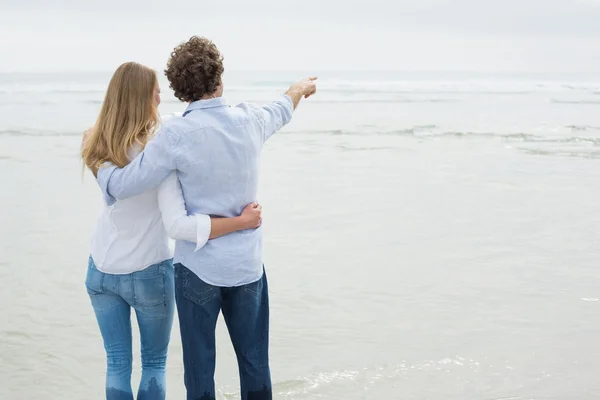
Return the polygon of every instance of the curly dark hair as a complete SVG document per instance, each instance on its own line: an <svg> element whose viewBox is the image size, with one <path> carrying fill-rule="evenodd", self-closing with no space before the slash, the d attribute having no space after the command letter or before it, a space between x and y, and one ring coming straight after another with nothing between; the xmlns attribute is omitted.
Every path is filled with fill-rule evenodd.
<svg viewBox="0 0 600 400"><path fill-rule="evenodd" d="M203 37L193 36L188 41L177 46L172 52L166 68L164 72L170 83L170 87L178 99L184 102L191 102L199 100L204 96L215 92L221 83L221 77L224 71L223 62L223 58L215 44L208 39Z"/></svg>

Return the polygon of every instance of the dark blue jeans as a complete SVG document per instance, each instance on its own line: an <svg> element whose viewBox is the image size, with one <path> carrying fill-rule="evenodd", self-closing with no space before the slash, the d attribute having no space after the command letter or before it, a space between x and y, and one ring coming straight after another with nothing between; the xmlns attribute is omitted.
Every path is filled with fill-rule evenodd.
<svg viewBox="0 0 600 400"><path fill-rule="evenodd" d="M216 353L215 342L215 330L219 312L223 314L238 361L242 400L272 400L272 392L268 354L269 330L269 307L267 278L264 272L261 279L253 283L236 287L220 287L209 285L180 263L175 265L176 302L178 311L183 350L185 384L188 400L215 400L214 374Z"/></svg>

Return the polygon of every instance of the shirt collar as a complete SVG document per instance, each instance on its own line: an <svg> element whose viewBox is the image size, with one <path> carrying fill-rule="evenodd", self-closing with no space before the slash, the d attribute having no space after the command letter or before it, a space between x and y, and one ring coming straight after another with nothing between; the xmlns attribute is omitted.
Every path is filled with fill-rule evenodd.
<svg viewBox="0 0 600 400"><path fill-rule="evenodd" d="M226 100L222 97L219 97L206 100L200 100L190 103L183 114L184 117L190 112L195 110L227 106Z"/></svg>

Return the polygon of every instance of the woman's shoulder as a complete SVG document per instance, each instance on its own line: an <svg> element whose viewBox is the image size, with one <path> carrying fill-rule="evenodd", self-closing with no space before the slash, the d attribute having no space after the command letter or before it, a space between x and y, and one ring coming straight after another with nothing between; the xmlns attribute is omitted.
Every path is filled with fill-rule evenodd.
<svg viewBox="0 0 600 400"><path fill-rule="evenodd" d="M161 114L161 118L160 118L163 124L168 121L174 118L179 118L183 116L183 113L179 112L172 112L174 113Z"/></svg>

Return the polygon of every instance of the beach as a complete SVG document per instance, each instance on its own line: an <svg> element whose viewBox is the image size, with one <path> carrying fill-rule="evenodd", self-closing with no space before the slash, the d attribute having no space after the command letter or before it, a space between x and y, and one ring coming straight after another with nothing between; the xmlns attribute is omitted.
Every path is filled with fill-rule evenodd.
<svg viewBox="0 0 600 400"><path fill-rule="evenodd" d="M582 75L382 72L378 71L319 71L319 94L301 104L292 122L267 142L262 159L259 202L264 206L264 258L270 289L271 315L271 366L275 398L281 399L592 400L600 396L600 318L600 290L598 275L600 213L597 209L600 173L600 76ZM0 74L0 303L0 399L72 398L80 400L103 397L105 358L102 341L84 285L91 233L103 203L92 174L83 175L79 151L82 132L95 122L111 72ZM225 76L225 96L232 105L242 101L263 103L275 98L295 80L313 72L227 72ZM218 324L216 381L219 400L238 398L237 364L222 318ZM182 353L177 319L173 327L167 371L167 398L184 398ZM182 112L186 106L176 101L163 77L161 113ZM140 371L138 335L134 340L134 387Z"/></svg>

